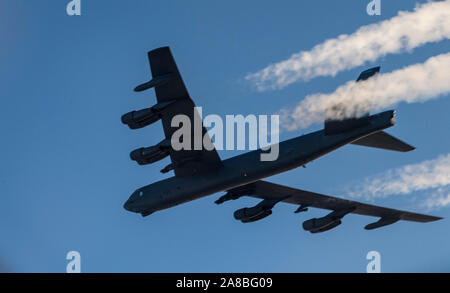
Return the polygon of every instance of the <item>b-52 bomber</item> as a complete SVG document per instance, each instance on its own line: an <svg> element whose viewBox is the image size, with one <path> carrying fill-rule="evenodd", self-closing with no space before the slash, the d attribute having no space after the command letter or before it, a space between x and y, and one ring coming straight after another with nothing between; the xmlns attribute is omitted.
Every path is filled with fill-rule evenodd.
<svg viewBox="0 0 450 293"><path fill-rule="evenodd" d="M153 79L135 88L138 92L154 88L156 93L157 104L150 108L131 112L122 116L122 122L132 129L142 128L161 119L166 139L154 146L138 149L130 153L131 159L142 165L150 164L170 156L171 163L161 171L165 173L174 170L175 176L137 189L123 205L126 210L140 214L145 217L157 211L166 209L219 192L227 192L216 201L217 204L247 196L261 199L260 203L253 207L240 209L234 212L235 219L245 223L260 220L272 214L272 210L277 203L282 202L297 205L295 213L304 212L313 207L331 211L326 216L303 221L303 229L314 233L327 231L340 225L343 217L351 213L379 218L374 222L366 225L365 229L370 230L392 224L400 220L418 222L432 222L442 218L377 206L325 195L271 183L262 179L302 166L348 144L358 145L402 152L414 150L411 146L383 131L395 124L394 111L386 111L379 114L348 118L343 120L329 119L325 121L324 129L279 143L279 157L273 161L262 161L259 156L265 151L261 149L248 152L222 161L215 149L188 149L174 150L171 144L171 138L177 128L171 126L172 118L177 115L186 115L192 121L199 115L187 91L169 47L162 47L149 52L148 56ZM357 81L363 81L378 73L379 66L361 73ZM211 140L205 128L201 124L202 134L206 140Z"/></svg>

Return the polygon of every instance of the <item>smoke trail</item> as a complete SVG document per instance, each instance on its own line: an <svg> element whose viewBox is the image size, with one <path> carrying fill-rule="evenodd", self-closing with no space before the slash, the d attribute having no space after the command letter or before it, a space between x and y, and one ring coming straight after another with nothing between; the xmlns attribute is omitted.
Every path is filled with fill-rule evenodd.
<svg viewBox="0 0 450 293"><path fill-rule="evenodd" d="M450 154L440 156L435 159L424 161L420 163L408 165L395 169L389 170L383 173L367 178L361 183L351 187L347 192L352 198L364 198L368 200L372 200L376 198L385 197L392 195L403 195L418 191L425 191L432 196L424 201L422 205L428 209L433 209L450 205Z"/></svg>
<svg viewBox="0 0 450 293"><path fill-rule="evenodd" d="M293 55L289 59L273 64L255 73L249 74L245 77L261 91L272 89L280 89L299 80L307 80L320 76L335 76L338 72L360 66L366 62L373 61L388 54L405 52L430 42L436 42L450 38L450 0L439 2L431 2L417 6L413 12L401 11L394 18L362 27L352 34L348 35L344 34L317 45L309 51L302 51Z"/></svg>
<svg viewBox="0 0 450 293"><path fill-rule="evenodd" d="M435 191L435 193L431 195L431 197L422 202L422 206L427 210L429 211L440 208L445 207L450 205L450 186L447 186L447 188L439 188L439 189Z"/></svg>
<svg viewBox="0 0 450 293"><path fill-rule="evenodd" d="M371 110L379 110L403 102L412 103L425 101L450 92L450 52L429 58L425 63L418 63L390 73L378 75L361 82L350 81L336 89L332 94L313 94L308 96L293 109L283 109L279 112L282 127L289 130L294 130L300 127L307 127L314 123L323 122L326 113L327 118L342 119L360 115ZM336 105L346 106L335 111L331 110Z"/></svg>

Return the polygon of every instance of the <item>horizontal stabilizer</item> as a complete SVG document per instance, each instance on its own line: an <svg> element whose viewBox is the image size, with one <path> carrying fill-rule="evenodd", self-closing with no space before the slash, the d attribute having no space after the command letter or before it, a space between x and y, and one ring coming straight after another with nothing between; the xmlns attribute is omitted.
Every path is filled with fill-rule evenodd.
<svg viewBox="0 0 450 293"><path fill-rule="evenodd" d="M413 151L416 148L394 137L383 131L381 131L362 138L356 141L352 142L352 144L357 145L363 146L383 149L396 151L403 152Z"/></svg>

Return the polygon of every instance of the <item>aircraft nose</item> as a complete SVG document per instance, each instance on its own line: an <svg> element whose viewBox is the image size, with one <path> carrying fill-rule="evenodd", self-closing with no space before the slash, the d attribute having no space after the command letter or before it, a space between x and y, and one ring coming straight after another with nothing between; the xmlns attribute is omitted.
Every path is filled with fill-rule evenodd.
<svg viewBox="0 0 450 293"><path fill-rule="evenodd" d="M130 200L127 200L124 204L123 206L125 210L132 212L133 211L131 207L131 203Z"/></svg>

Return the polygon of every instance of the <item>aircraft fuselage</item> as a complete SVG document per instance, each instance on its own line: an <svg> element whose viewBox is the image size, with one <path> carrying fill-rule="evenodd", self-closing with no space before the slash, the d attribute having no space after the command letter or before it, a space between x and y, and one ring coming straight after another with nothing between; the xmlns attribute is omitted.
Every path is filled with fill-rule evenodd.
<svg viewBox="0 0 450 293"><path fill-rule="evenodd" d="M337 134L328 135L322 130L288 140L279 143L279 157L274 161L261 161L261 149L236 156L223 161L223 167L210 173L185 177L176 176L160 181L151 184L138 189L132 194L124 206L127 210L145 215L197 199L209 195L234 188L302 166L322 156L356 140L394 125L394 111L387 111L370 117L370 124L355 129Z"/></svg>

